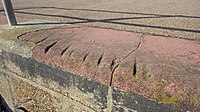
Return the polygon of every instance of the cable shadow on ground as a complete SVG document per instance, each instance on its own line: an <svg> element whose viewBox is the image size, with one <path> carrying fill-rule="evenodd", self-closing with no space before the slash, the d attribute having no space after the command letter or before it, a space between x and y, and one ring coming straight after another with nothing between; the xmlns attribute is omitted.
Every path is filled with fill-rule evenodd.
<svg viewBox="0 0 200 112"><path fill-rule="evenodd" d="M119 11L109 11L105 10L87 9L72 9L68 8L50 7L26 7L22 8L18 8L14 9L15 11L15 13L31 15L42 16L48 17L67 18L72 19L79 20L81 21L71 22L53 22L37 23L33 23L19 24L19 26L34 25L52 24L78 24L85 23L98 22L114 24L122 25L135 26L140 27L144 27L158 29L172 30L179 31L191 32L196 33L200 33L200 30L185 29L181 28L177 28L161 26L150 25L138 24L122 22L117 22L114 20L122 20L137 19L141 19L158 18L169 18L173 17L190 18L200 18L199 16L194 16L178 15L174 15L158 14L140 13L129 12ZM146 16L148 15L150 17L134 17L122 18L104 19L99 20L83 18L79 17L66 16L62 15L46 14L37 13L27 12L19 11L22 10L28 10L31 9L53 9L64 10L71 11L69 10L76 11L84 11L95 12L112 13L116 13L132 15L141 15ZM2 11L4 10L0 10L0 12Z"/></svg>
<svg viewBox="0 0 200 112"><path fill-rule="evenodd" d="M181 28L177 28L161 26L149 25L139 24L133 23L119 22L113 21L116 20L121 20L134 19L138 19L155 18L159 18L159 17L137 17L121 18L105 19L100 19L100 20L84 18L71 16L62 15L50 14L35 13L31 12L15 11L15 13L20 14L33 15L37 16L41 16L45 17L66 18L75 20L79 20L78 21L72 22L54 22L38 23L22 24L19 26L34 25L51 24L75 24L92 23L99 22L104 23L117 24L119 25L134 26L148 28L158 29L171 30L178 31L189 32L196 33L200 33L200 30L185 29ZM160 19L161 18L163 17L160 17Z"/></svg>
<svg viewBox="0 0 200 112"><path fill-rule="evenodd" d="M110 11L106 10L94 9L80 9L82 8L78 9L80 8L75 9L77 8L71 9L73 8L68 8L52 7L25 7L21 8L16 8L13 10L22 10L37 9L56 9L60 10L75 11L82 11L86 12L84 11L92 12L96 12L111 13L117 13L122 14L141 15L157 16L158 17L175 17L190 18L200 18L200 16L195 16L181 15L177 15L161 14L152 14L148 13L132 12L122 11L118 11L108 10ZM2 11L4 10L0 10L0 12Z"/></svg>

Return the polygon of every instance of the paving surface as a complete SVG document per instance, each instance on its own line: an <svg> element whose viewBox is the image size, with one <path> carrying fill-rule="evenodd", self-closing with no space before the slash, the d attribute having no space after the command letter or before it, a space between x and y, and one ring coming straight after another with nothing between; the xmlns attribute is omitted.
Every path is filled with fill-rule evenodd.
<svg viewBox="0 0 200 112"><path fill-rule="evenodd" d="M90 0L86 0L82 1L78 0L47 0L43 1L29 0L28 2L25 0L12 0L14 9L18 17L23 17L52 20L57 21L57 23L69 24L73 24L95 26L125 30L131 31L140 32L151 34L162 35L176 37L194 39L200 39L200 1L198 0L136 0ZM3 13L2 5L0 5L0 13ZM47 25L48 23L42 23Z"/></svg>
<svg viewBox="0 0 200 112"><path fill-rule="evenodd" d="M6 16L4 15L0 15L0 25L7 25L8 24L7 21ZM27 18L22 18L18 17L17 20L17 22L21 23L22 22L27 22L32 20Z"/></svg>
<svg viewBox="0 0 200 112"><path fill-rule="evenodd" d="M37 60L60 68L66 71L96 80L104 84L110 85L128 91L142 95L151 99L160 101L166 104L175 105L182 108L199 109L200 77L200 44L198 41L194 41L156 36L154 36L137 33L118 31L107 29L84 27L75 27L64 26L60 27L45 30L41 30L24 34L24 35L18 37L19 40L24 41L32 42L37 45L33 51L33 58Z"/></svg>

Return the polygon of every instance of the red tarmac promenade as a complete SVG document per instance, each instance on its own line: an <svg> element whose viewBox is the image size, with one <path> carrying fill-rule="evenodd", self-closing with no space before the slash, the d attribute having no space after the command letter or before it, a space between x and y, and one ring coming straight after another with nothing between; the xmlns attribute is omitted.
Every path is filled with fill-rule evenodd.
<svg viewBox="0 0 200 112"><path fill-rule="evenodd" d="M200 104L200 42L197 40L188 40L169 37L148 35L148 34L129 32L116 30L81 26L83 27L76 27L67 25L53 28L38 30L29 32L17 37L15 37L21 41L35 43L36 46L33 50L33 54L32 58L36 60L61 69L65 71L95 80L103 84L119 88L123 90L138 94L148 98L149 99L158 101L175 107L182 108L186 105L188 105L190 109L199 110ZM7 22L4 15L0 15L0 25L5 25ZM17 18L17 22L23 22L30 21L29 19L21 18Z"/></svg>

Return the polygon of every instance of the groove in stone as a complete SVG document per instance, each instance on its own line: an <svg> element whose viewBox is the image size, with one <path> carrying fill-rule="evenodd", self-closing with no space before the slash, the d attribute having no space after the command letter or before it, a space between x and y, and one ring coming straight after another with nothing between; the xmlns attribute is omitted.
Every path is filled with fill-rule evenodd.
<svg viewBox="0 0 200 112"><path fill-rule="evenodd" d="M104 53L103 53L98 60L97 65L98 66L99 66L103 57Z"/></svg>
<svg viewBox="0 0 200 112"><path fill-rule="evenodd" d="M49 30L47 29L36 29L38 30L30 31L26 32L19 35L17 37L18 40L24 41L25 40L21 39L22 36L35 32L41 31L44 30ZM31 39L30 37L29 41ZM28 40L27 39L27 41L28 41Z"/></svg>
<svg viewBox="0 0 200 112"><path fill-rule="evenodd" d="M72 50L69 54L70 57L73 53L75 51L73 50Z"/></svg>
<svg viewBox="0 0 200 112"><path fill-rule="evenodd" d="M72 46L70 44L69 46L65 48L65 49L61 51L60 55L63 56L66 51Z"/></svg>
<svg viewBox="0 0 200 112"><path fill-rule="evenodd" d="M85 62L87 58L88 54L89 56L89 51L83 58L83 62Z"/></svg>
<svg viewBox="0 0 200 112"><path fill-rule="evenodd" d="M135 60L133 67L133 76L136 76L137 72L137 66L136 57Z"/></svg>
<svg viewBox="0 0 200 112"><path fill-rule="evenodd" d="M34 43L37 44L38 44L46 40L48 37L45 38Z"/></svg>
<svg viewBox="0 0 200 112"><path fill-rule="evenodd" d="M25 40L21 39L21 37L32 32L33 31L28 31L30 32L26 32L21 34L17 36L17 39L20 40L24 41Z"/></svg>
<svg viewBox="0 0 200 112"><path fill-rule="evenodd" d="M45 48L45 55L55 44L59 41L57 41L51 44Z"/></svg>

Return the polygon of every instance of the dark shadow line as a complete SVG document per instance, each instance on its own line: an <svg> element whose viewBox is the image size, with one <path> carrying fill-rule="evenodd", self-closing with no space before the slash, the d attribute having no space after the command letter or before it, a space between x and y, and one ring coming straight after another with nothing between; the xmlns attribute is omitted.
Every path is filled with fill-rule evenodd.
<svg viewBox="0 0 200 112"><path fill-rule="evenodd" d="M68 25L66 24L70 25L75 24L88 23L88 21L79 21L75 22L49 22L35 23L25 23L17 24L17 26L26 26L31 25L29 26L34 25Z"/></svg>
<svg viewBox="0 0 200 112"><path fill-rule="evenodd" d="M4 107L1 108L5 110L5 112L13 112L4 99L0 94L0 105ZM1 111L3 112L3 110Z"/></svg>
<svg viewBox="0 0 200 112"><path fill-rule="evenodd" d="M33 15L46 16L58 17L65 18L75 19L82 20L87 20L88 21L89 20L94 21L94 19L88 19L76 17L66 16L59 15L45 14L36 13L28 12L19 11L15 11L15 13L31 14ZM152 17L134 17L120 18L108 19L104 19L100 21L106 21L121 20L136 19L142 19L157 18L163 18L161 17L154 17L150 16Z"/></svg>
<svg viewBox="0 0 200 112"><path fill-rule="evenodd" d="M187 29L177 28L167 27L159 26L155 26L140 24L126 23L122 22L118 22L110 21L113 19L105 19L99 20L89 19L77 17L67 16L57 15L47 14L33 13L27 12L15 11L16 13L25 14L33 15L44 16L56 17L67 18L79 20L83 20L84 21L75 22L63 23L66 24L71 24L86 23L97 22L110 23L115 24L126 25L130 26L145 27L151 28L162 29L171 30L180 31L191 32L196 33L200 33L200 30L193 30ZM57 22L59 23L57 24L63 24L61 23ZM119 18L116 19L120 20ZM123 20L123 19L124 18L120 19ZM44 24L46 23L41 23Z"/></svg>
<svg viewBox="0 0 200 112"><path fill-rule="evenodd" d="M46 16L49 17L50 16L50 17L70 18L70 19L77 19L77 20L90 20L91 19L79 18L79 17L72 17L72 16L53 15L53 14L40 14L41 13L23 12L23 11L15 11L15 13L20 13L20 14L29 14L29 15ZM92 19L91 20L92 20Z"/></svg>
<svg viewBox="0 0 200 112"><path fill-rule="evenodd" d="M95 22L93 21L97 21L99 20L89 19L81 18L77 17L65 16L59 15L45 14L34 13L28 12L19 11L15 11L15 13L31 14L33 15L46 16L58 17L65 18L76 19L80 20L84 20L89 21L87 20L92 21ZM106 21L121 20L136 19L142 19L157 18L163 18L161 17L129 17L125 18L120 18L108 19L104 19L100 21Z"/></svg>
<svg viewBox="0 0 200 112"><path fill-rule="evenodd" d="M3 6L2 8L1 6L0 12L3 12L4 10Z"/></svg>
<svg viewBox="0 0 200 112"><path fill-rule="evenodd" d="M91 9L74 9L66 8L52 7L26 7L24 8L17 8L13 10L21 10L36 9L47 9L49 8L61 10L65 10L80 11L85 11L98 12L115 13L128 14L141 15L145 15L150 16L148 15L152 16L165 17L176 17L191 18L200 18L199 16L192 16L180 15L176 15L162 14L156 14L142 13L131 12L123 11L111 11L113 10L109 11L105 10Z"/></svg>
<svg viewBox="0 0 200 112"><path fill-rule="evenodd" d="M196 33L200 33L200 30L192 30L188 29L176 28L169 27L155 26L148 25L138 24L129 23L117 22L106 22L109 23L116 24L127 25L131 26L144 27L152 28L157 29L162 29L169 30L182 31Z"/></svg>
<svg viewBox="0 0 200 112"><path fill-rule="evenodd" d="M164 18L162 17L154 17L156 16L152 17L153 16L149 17L130 17L124 18L120 18L106 19L101 20L104 21L110 21L123 20L136 19L144 19L157 18Z"/></svg>

